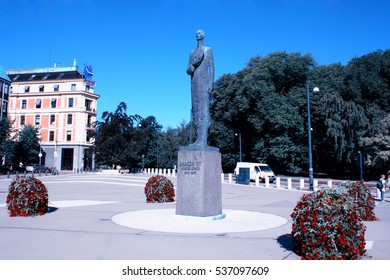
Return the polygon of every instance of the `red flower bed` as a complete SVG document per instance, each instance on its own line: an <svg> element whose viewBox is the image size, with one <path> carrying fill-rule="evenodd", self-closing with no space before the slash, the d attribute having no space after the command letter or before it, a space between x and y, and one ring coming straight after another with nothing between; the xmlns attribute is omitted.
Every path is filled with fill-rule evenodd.
<svg viewBox="0 0 390 280"><path fill-rule="evenodd" d="M336 188L323 191L319 191L309 194L303 195L301 199L296 206L291 216L293 220L292 232L295 248L295 252L304 259L315 260L359 259L366 253L364 236L366 228L363 224L359 213L348 192Z"/></svg>
<svg viewBox="0 0 390 280"><path fill-rule="evenodd" d="M147 183L144 189L146 197L146 202L151 203L160 202L158 203L167 202L174 202L175 193L173 184L172 183L169 179L163 176L159 175L150 178Z"/></svg>
<svg viewBox="0 0 390 280"><path fill-rule="evenodd" d="M9 187L9 190L6 202L9 213L11 217L16 216L31 216L42 215L48 212L48 193L46 188L44 184L39 180L34 177L19 177L12 181Z"/></svg>

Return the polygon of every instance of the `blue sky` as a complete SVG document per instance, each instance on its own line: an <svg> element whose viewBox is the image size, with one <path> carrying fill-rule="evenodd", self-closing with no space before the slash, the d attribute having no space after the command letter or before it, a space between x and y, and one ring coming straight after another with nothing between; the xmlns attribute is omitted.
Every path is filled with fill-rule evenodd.
<svg viewBox="0 0 390 280"><path fill-rule="evenodd" d="M189 53L196 46L195 31L202 28L206 34L204 43L213 49L216 74L215 79L226 73L234 73L242 69L250 58L257 55L265 56L276 51L311 53L319 65L341 62L346 65L352 58L380 49L384 50L390 48L390 1L386 0L179 0L129 0L125 1L71 0L54 1L46 0L0 0L0 12L2 40L0 47L0 65L5 69L48 67L56 63L61 66L72 66L74 57L81 68L86 62L94 67L95 92L101 96L98 103L98 117L104 111L113 111L122 100L128 105L127 114L137 114L143 117L153 115L164 128L177 126L184 120L189 121L191 103L190 79L186 72Z"/></svg>

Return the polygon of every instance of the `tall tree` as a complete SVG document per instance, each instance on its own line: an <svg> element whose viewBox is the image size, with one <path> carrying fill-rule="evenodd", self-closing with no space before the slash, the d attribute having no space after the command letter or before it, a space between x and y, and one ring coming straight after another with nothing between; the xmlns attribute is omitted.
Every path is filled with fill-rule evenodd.
<svg viewBox="0 0 390 280"><path fill-rule="evenodd" d="M13 155L12 148L12 142L10 138L11 127L11 123L9 119L7 117L4 117L0 118L0 160L5 164L10 161L11 158L12 160L12 153Z"/></svg>
<svg viewBox="0 0 390 280"><path fill-rule="evenodd" d="M127 105L122 101L114 112L105 111L102 115L102 120L97 122L96 127L95 147L96 159L98 164L133 166L136 164L137 158L136 148L137 144L135 140L135 129L134 125L142 119L139 115L126 115Z"/></svg>
<svg viewBox="0 0 390 280"><path fill-rule="evenodd" d="M16 159L24 164L29 163L38 163L39 159L40 147L40 141L38 128L37 128L32 125L25 125L20 131L18 135L18 141L16 145Z"/></svg>

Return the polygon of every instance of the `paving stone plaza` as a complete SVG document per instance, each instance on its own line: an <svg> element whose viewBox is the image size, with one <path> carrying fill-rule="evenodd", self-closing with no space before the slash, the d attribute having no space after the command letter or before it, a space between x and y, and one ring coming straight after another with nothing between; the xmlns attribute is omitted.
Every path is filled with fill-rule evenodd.
<svg viewBox="0 0 390 280"><path fill-rule="evenodd" d="M292 252L290 235L291 229L291 220L290 216L297 201L305 191L250 185L222 184L222 206L227 218L219 220L190 219L174 216L175 203L145 203L144 187L150 175L65 173L57 176L50 175L38 177L48 187L50 206L50 212L42 216L32 217L9 217L5 203L11 178L4 176L0 177L0 260L191 260L299 260L300 258ZM374 212L380 221L366 222L367 260L390 260L390 196L387 192L385 202L378 202ZM177 177L169 177L175 186Z"/></svg>

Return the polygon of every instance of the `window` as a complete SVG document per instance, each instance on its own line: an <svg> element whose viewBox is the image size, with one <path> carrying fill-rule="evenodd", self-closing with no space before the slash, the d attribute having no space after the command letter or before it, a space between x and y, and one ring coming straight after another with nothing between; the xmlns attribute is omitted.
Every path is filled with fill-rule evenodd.
<svg viewBox="0 0 390 280"><path fill-rule="evenodd" d="M87 111L91 111L92 100L86 99L85 102L85 106Z"/></svg>
<svg viewBox="0 0 390 280"><path fill-rule="evenodd" d="M20 118L20 126L23 126L25 123L25 115L21 115Z"/></svg>
<svg viewBox="0 0 390 280"><path fill-rule="evenodd" d="M21 109L26 109L27 105L27 100L22 100L21 107Z"/></svg>
<svg viewBox="0 0 390 280"><path fill-rule="evenodd" d="M49 141L52 142L54 141L54 131L50 131L49 134Z"/></svg>
<svg viewBox="0 0 390 280"><path fill-rule="evenodd" d="M90 90L90 85L86 85L85 90L87 92L91 91Z"/></svg>
<svg viewBox="0 0 390 280"><path fill-rule="evenodd" d="M87 120L87 126L88 128L91 127L92 121L91 122L92 118L90 115L88 115Z"/></svg>
<svg viewBox="0 0 390 280"><path fill-rule="evenodd" d="M76 91L76 84L71 84L71 91Z"/></svg>
<svg viewBox="0 0 390 280"><path fill-rule="evenodd" d="M36 115L35 118L35 125L40 125L40 115Z"/></svg>
<svg viewBox="0 0 390 280"><path fill-rule="evenodd" d="M28 93L30 91L30 87L29 86L25 86L24 91L26 93Z"/></svg>
<svg viewBox="0 0 390 280"><path fill-rule="evenodd" d="M90 131L87 131L86 136L86 142L90 142L92 138L92 135Z"/></svg>
<svg viewBox="0 0 390 280"><path fill-rule="evenodd" d="M55 115L53 114L51 115L50 116L50 125L56 124L55 123Z"/></svg>
<svg viewBox="0 0 390 280"><path fill-rule="evenodd" d="M30 76L28 80L30 80L30 81L34 79L36 76L34 73L32 76Z"/></svg>
<svg viewBox="0 0 390 280"><path fill-rule="evenodd" d="M57 99L56 98L52 98L51 101L51 108L56 108Z"/></svg>
<svg viewBox="0 0 390 280"><path fill-rule="evenodd" d="M41 108L41 99L36 99L35 105L37 105L34 107L38 108Z"/></svg>
<svg viewBox="0 0 390 280"><path fill-rule="evenodd" d="M51 74L46 74L42 79L42 80L46 80L50 75Z"/></svg>
<svg viewBox="0 0 390 280"><path fill-rule="evenodd" d="M66 134L66 141L71 141L71 137L72 139L71 135L72 137L71 131L67 131Z"/></svg>
<svg viewBox="0 0 390 280"><path fill-rule="evenodd" d="M72 124L72 114L68 114L67 117L67 123L68 125Z"/></svg>
<svg viewBox="0 0 390 280"><path fill-rule="evenodd" d="M57 78L58 80L62 79L65 73L60 73L60 74Z"/></svg>
<svg viewBox="0 0 390 280"><path fill-rule="evenodd" d="M54 92L58 92L59 90L59 86L60 85L56 84L54 86Z"/></svg>
<svg viewBox="0 0 390 280"><path fill-rule="evenodd" d="M39 92L44 92L44 85L40 85L39 88Z"/></svg>
<svg viewBox="0 0 390 280"><path fill-rule="evenodd" d="M75 98L69 98L68 101L68 107L73 107L74 99Z"/></svg>

